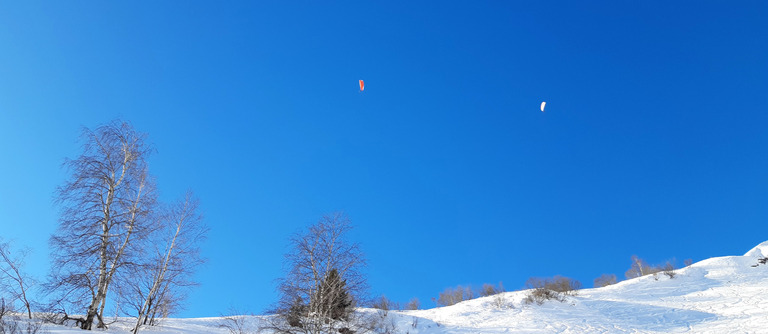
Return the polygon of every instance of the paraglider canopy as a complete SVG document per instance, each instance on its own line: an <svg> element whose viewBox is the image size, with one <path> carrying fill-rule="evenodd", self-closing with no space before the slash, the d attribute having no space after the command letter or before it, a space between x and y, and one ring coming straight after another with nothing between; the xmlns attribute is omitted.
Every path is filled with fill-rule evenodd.
<svg viewBox="0 0 768 334"><path fill-rule="evenodd" d="M364 89L364 82L363 80L359 80L359 86L361 93Z"/></svg>
<svg viewBox="0 0 768 334"><path fill-rule="evenodd" d="M546 102L542 102L540 108L543 113L544 111Z"/></svg>

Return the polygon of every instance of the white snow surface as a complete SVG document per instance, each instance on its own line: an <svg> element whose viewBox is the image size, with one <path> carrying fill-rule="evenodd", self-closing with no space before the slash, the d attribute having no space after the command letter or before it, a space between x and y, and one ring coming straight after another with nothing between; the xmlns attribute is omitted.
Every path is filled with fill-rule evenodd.
<svg viewBox="0 0 768 334"><path fill-rule="evenodd" d="M527 291L507 292L499 295L466 301L452 306L416 311L389 311L387 323L395 323L398 333L419 334L509 333L768 333L768 264L758 264L758 260L768 256L768 240L757 246L742 256L731 256L711 258L678 270L673 279L661 273L624 281L602 288L580 290L577 296L567 298L566 302L550 301L540 305L522 303ZM194 318L190 319L166 319L158 326L144 328L140 333L229 333L219 326L223 318ZM48 333L64 334L84 333L78 329L45 324L44 330ZM130 327L131 319L124 319L101 333L127 333ZM263 316L248 316L247 320L254 328ZM503 306L499 307L499 298L503 298ZM359 312L377 312L364 309Z"/></svg>

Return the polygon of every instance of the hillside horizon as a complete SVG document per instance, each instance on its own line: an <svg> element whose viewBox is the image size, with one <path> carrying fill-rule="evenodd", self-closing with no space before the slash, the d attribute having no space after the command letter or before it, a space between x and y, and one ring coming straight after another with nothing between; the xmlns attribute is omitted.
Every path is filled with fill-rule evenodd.
<svg viewBox="0 0 768 334"><path fill-rule="evenodd" d="M677 270L674 276L661 274L644 276L619 282L605 287L581 289L575 296L566 296L563 301L549 300L540 304L526 303L525 298L532 290L512 291L465 301L449 306L410 311L396 310L383 311L369 308L358 308L358 313L381 321L382 329L390 333L429 334L458 333L732 333L758 333L768 327L768 267L763 259L768 258L768 240L754 247L740 256L723 256L706 259ZM270 316L255 316L232 315L201 318L172 318L161 320L160 326L146 327L140 332L161 334L178 333L200 334L205 333L229 333L222 325L239 318L246 331L256 333L257 326ZM113 319L110 329L101 333L123 333L130 329L132 318ZM51 334L84 333L79 329L45 324L42 329Z"/></svg>

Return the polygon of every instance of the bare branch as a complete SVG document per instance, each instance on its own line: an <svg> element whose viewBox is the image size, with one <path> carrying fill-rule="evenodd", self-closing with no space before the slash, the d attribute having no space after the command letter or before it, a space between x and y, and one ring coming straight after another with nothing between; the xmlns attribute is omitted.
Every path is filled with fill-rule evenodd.
<svg viewBox="0 0 768 334"><path fill-rule="evenodd" d="M29 319L32 319L31 306L27 294L32 283L32 279L22 272L28 250L26 249L19 251L19 255L14 258L11 254L11 247L9 243L0 240L0 282L4 277L12 282L3 288L10 293L13 300L21 302L28 312Z"/></svg>

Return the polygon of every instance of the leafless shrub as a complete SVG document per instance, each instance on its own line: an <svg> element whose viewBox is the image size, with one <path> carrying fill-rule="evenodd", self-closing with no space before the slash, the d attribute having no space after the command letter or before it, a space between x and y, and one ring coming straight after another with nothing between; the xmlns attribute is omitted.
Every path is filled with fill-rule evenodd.
<svg viewBox="0 0 768 334"><path fill-rule="evenodd" d="M504 291L503 283L499 282L498 286L496 286L492 284L487 283L483 284L479 292L479 296L483 297L495 295Z"/></svg>
<svg viewBox="0 0 768 334"><path fill-rule="evenodd" d="M40 332L41 333L42 326L42 322L38 319L31 319L29 320L24 322L25 324L23 328L21 333L26 334L36 334Z"/></svg>
<svg viewBox="0 0 768 334"><path fill-rule="evenodd" d="M14 314L13 306L7 303L4 298L0 298L0 334L36 334L41 331L42 321L38 319L22 319Z"/></svg>
<svg viewBox="0 0 768 334"><path fill-rule="evenodd" d="M23 320L17 317L12 318L14 319L4 319L0 320L0 334L34 334L41 333L42 323L39 319L31 319Z"/></svg>
<svg viewBox="0 0 768 334"><path fill-rule="evenodd" d="M82 317L72 317L67 314L65 308L61 304L54 301L42 307L43 312L39 313L38 314L40 318L43 323L47 323L65 326L75 326L79 327L86 319Z"/></svg>
<svg viewBox="0 0 768 334"><path fill-rule="evenodd" d="M594 287L597 288L608 286L616 283L617 279L616 275L612 274L604 274L594 280Z"/></svg>
<svg viewBox="0 0 768 334"><path fill-rule="evenodd" d="M578 291L582 286L581 282L567 277L557 275L552 278L545 280L544 288L567 295L571 295L575 296L578 292Z"/></svg>
<svg viewBox="0 0 768 334"><path fill-rule="evenodd" d="M500 309L499 310L508 308L510 306L504 293L498 293L493 296L492 301L492 305L498 309Z"/></svg>
<svg viewBox="0 0 768 334"><path fill-rule="evenodd" d="M384 295L382 295L376 300L372 303L371 307L377 310L378 316L383 319L387 317L390 310L399 308L390 300ZM379 327L385 325L381 321L377 321L379 326L373 326L378 329Z"/></svg>
<svg viewBox="0 0 768 334"><path fill-rule="evenodd" d="M60 313L52 312L41 312L43 313L38 313L42 322L47 323L59 325L65 325L65 322L64 315Z"/></svg>
<svg viewBox="0 0 768 334"><path fill-rule="evenodd" d="M19 322L11 320L4 318L5 319L0 319L0 334L14 334L21 333L21 328L20 330Z"/></svg>
<svg viewBox="0 0 768 334"><path fill-rule="evenodd" d="M684 266L687 267L693 264L693 260L689 258L690 259L685 259L684 262Z"/></svg>
<svg viewBox="0 0 768 334"><path fill-rule="evenodd" d="M401 308L399 304L400 303L394 302L388 298L384 295L382 295L371 304L371 307L378 310L382 311L397 310Z"/></svg>
<svg viewBox="0 0 768 334"><path fill-rule="evenodd" d="M394 318L388 316L389 313L388 310L378 309L376 315L364 322L367 324L366 332L377 334L394 334L398 333L397 325Z"/></svg>
<svg viewBox="0 0 768 334"><path fill-rule="evenodd" d="M526 285L530 290L524 301L526 304L537 303L539 305L548 300L556 300L561 302L565 301L566 296L575 296L581 287L581 283L577 280L572 279L558 275L551 278L538 278L534 277L529 279L526 283Z"/></svg>
<svg viewBox="0 0 768 334"><path fill-rule="evenodd" d="M440 306L448 306L453 305L466 300L470 300L474 298L474 292L470 286L458 286L455 288L448 288L441 292L437 298L436 303Z"/></svg>
<svg viewBox="0 0 768 334"><path fill-rule="evenodd" d="M675 268L674 264L670 262L666 262L666 264L662 267L661 268L663 273L671 279L675 278L676 274L677 274Z"/></svg>
<svg viewBox="0 0 768 334"><path fill-rule="evenodd" d="M655 280L659 280L659 273L662 273L670 278L674 278L677 274L675 270L674 260L668 261L663 265L652 266L648 265L645 261L636 256L632 256L632 264L629 270L624 275L629 279L649 275L653 275Z"/></svg>
<svg viewBox="0 0 768 334"><path fill-rule="evenodd" d="M5 299L6 298L0 298L0 319L2 319L5 317L10 315L15 312L14 308L12 303L8 303Z"/></svg>
<svg viewBox="0 0 768 334"><path fill-rule="evenodd" d="M528 304L537 303L535 304L542 305L546 301L550 300L554 300L558 301L563 302L565 301L565 297L563 294L550 290L542 288L531 289L530 291L523 300L523 303Z"/></svg>
<svg viewBox="0 0 768 334"><path fill-rule="evenodd" d="M11 245L7 242L0 241L0 291L4 291L10 294L12 299L9 303L19 302L23 305L27 312L29 319L32 319L31 303L27 295L30 287L33 282L32 278L27 275L23 272L24 261L29 251L28 249L23 249L17 252L16 256L11 256ZM1 283L7 282L6 285Z"/></svg>
<svg viewBox="0 0 768 334"><path fill-rule="evenodd" d="M246 316L242 315L228 315L223 317L221 322L219 323L219 327L227 330L231 334L249 334L255 332L247 322Z"/></svg>
<svg viewBox="0 0 768 334"><path fill-rule="evenodd" d="M630 258L632 262L630 268L625 273L625 277L628 279L654 274L662 271L659 267L655 267L651 266L644 260L635 255Z"/></svg>
<svg viewBox="0 0 768 334"><path fill-rule="evenodd" d="M405 309L410 310L418 310L420 307L420 302L418 298L414 297L407 303Z"/></svg>

